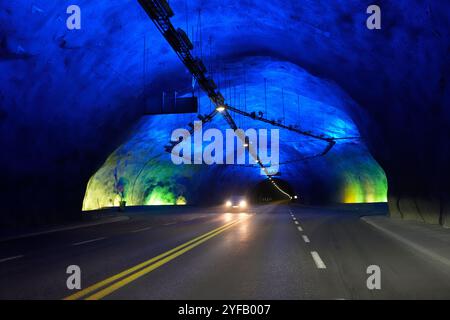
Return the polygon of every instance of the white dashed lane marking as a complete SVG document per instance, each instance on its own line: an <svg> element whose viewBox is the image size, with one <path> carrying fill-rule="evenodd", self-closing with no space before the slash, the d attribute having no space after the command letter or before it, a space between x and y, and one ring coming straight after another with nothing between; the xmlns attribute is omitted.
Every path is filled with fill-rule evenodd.
<svg viewBox="0 0 450 320"><path fill-rule="evenodd" d="M74 243L71 245L76 246L86 244L102 240L106 239L106 237L100 237L102 238L98 238L84 241Z"/></svg>
<svg viewBox="0 0 450 320"><path fill-rule="evenodd" d="M326 269L326 265L325 264L318 253L319 252L313 251L311 251L311 255L318 269ZM299 222L295 216L290 212L292 219L293 217L294 222L297 226L297 228L299 232L303 232L303 228L300 226ZM310 239L306 235L302 235L302 237L305 243L310 243Z"/></svg>
<svg viewBox="0 0 450 320"><path fill-rule="evenodd" d="M147 228L143 228L131 231L132 233L136 233L146 231L151 229L151 227L145 227Z"/></svg>
<svg viewBox="0 0 450 320"><path fill-rule="evenodd" d="M1 259L0 258L0 263L9 261L18 259L24 257L23 255L18 255L16 256L9 257Z"/></svg>
<svg viewBox="0 0 450 320"><path fill-rule="evenodd" d="M319 255L316 251L312 251L311 254L315 263L317 268L320 269L326 269L326 266L322 260Z"/></svg>

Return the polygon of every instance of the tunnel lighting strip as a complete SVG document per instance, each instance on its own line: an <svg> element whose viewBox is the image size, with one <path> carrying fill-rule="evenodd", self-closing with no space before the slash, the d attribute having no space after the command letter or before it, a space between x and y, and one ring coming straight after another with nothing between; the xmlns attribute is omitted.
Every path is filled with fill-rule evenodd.
<svg viewBox="0 0 450 320"><path fill-rule="evenodd" d="M269 181L271 181L271 182L275 187L277 189L282 193L285 195L291 200L294 198L289 194L280 188L273 179L269 176Z"/></svg>
<svg viewBox="0 0 450 320"><path fill-rule="evenodd" d="M191 53L193 45L186 33L181 28L175 29L169 18L174 17L174 13L166 0L138 0L139 3L153 22L180 59L197 81L199 85L207 94L216 107L216 111L205 117L209 122L217 113L221 113L231 128L236 132L238 127L228 111L229 109L242 114L246 113L242 111L225 105L225 99L218 89L214 81L211 77L206 77L207 69L203 62L200 58L194 58ZM256 155L249 151L251 155L260 166L267 176L270 176L268 171ZM308 136L327 141L332 146L326 149L330 149L336 143L326 138L319 137L308 133ZM165 146L165 150L171 152L173 148L179 141L171 142L171 145ZM238 133L238 137L245 143L245 137ZM283 191L283 193L287 195L292 199L292 197ZM266 123L273 123L267 120ZM283 126L288 129L291 127Z"/></svg>

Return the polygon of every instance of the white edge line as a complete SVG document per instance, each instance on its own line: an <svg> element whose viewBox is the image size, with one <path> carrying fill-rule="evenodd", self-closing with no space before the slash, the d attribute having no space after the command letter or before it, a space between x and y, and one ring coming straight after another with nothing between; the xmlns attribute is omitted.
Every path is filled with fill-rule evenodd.
<svg viewBox="0 0 450 320"><path fill-rule="evenodd" d="M362 217L361 220L362 220L373 227L385 233L389 236L403 243L408 246L409 246L427 256L447 266L448 267L450 267L450 259L443 257L436 253L432 252L426 248L411 241L383 227L372 221L371 221L365 217Z"/></svg>
<svg viewBox="0 0 450 320"><path fill-rule="evenodd" d="M71 244L74 246L76 246L89 243L102 240L106 239L106 237L100 237L102 238L98 238L84 241Z"/></svg>
<svg viewBox="0 0 450 320"><path fill-rule="evenodd" d="M315 263L317 268L320 269L326 269L326 266L322 260L319 255L316 251L312 251L311 254Z"/></svg>
<svg viewBox="0 0 450 320"><path fill-rule="evenodd" d="M16 255L18 256L14 256L6 258L0 259L0 263L13 260L18 259L24 257L23 255Z"/></svg>

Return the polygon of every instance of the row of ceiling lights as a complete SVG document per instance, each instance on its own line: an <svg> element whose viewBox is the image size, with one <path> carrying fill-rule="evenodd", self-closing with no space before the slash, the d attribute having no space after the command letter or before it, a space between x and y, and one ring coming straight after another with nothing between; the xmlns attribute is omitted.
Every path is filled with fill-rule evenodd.
<svg viewBox="0 0 450 320"><path fill-rule="evenodd" d="M269 180L275 188L288 197L290 200L295 199L298 197L296 196L292 197L292 196L283 190L282 189L282 188L278 186L274 179L266 172L265 172ZM221 113L225 111L227 107L223 106L218 106L215 110ZM244 143L244 147L249 147L249 144L246 140ZM260 160L256 158L255 162L259 164L260 164Z"/></svg>
<svg viewBox="0 0 450 320"><path fill-rule="evenodd" d="M141 5L153 21L180 58L202 87L217 106L216 111L223 114L232 127L236 128L234 121L228 113L225 105L223 96L216 90L216 86L212 79L205 76L206 68L200 58L193 59L190 52L193 48L192 44L186 34L180 29L176 30L171 23L170 19L174 14L170 6L166 0L139 0ZM292 200L292 196L281 189L271 177L266 169L256 155L255 160L263 169L266 175L275 187L281 192L287 196ZM247 149L249 146L248 142L244 140L244 145Z"/></svg>

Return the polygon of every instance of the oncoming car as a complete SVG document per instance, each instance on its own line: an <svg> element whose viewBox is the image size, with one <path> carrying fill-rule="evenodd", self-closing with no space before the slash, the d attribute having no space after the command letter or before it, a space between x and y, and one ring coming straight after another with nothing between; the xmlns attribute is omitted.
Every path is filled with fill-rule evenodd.
<svg viewBox="0 0 450 320"><path fill-rule="evenodd" d="M245 196L238 196L235 195L228 197L225 203L225 210L231 212L246 212L248 209L248 203Z"/></svg>

